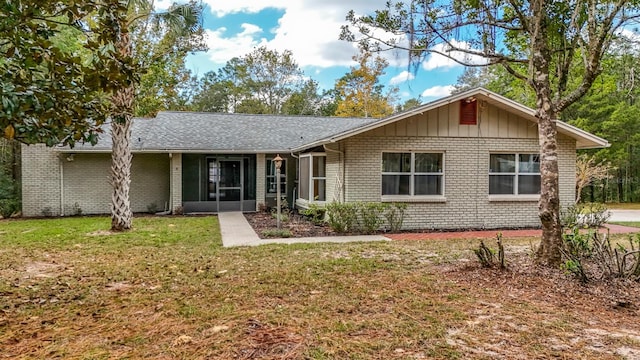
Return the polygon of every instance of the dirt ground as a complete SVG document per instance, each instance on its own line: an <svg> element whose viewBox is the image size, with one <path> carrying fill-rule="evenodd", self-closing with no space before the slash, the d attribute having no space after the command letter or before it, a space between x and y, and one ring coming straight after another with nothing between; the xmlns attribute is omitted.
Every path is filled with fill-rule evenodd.
<svg viewBox="0 0 640 360"><path fill-rule="evenodd" d="M288 220L281 222L281 227L290 231L293 237L309 237L332 236L338 235L325 225L315 225L303 216L294 211L288 214ZM255 213L246 213L244 214L249 223L260 237L264 239L263 230L269 230L276 229L277 225L277 220L275 216L268 212L257 212Z"/></svg>

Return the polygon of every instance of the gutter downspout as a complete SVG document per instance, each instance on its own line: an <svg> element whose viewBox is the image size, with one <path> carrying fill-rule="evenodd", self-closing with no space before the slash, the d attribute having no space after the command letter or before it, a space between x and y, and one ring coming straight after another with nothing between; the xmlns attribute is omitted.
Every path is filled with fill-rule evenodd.
<svg viewBox="0 0 640 360"><path fill-rule="evenodd" d="M322 144L325 151L329 152L338 153L339 155L339 161L342 166L342 170L340 176L341 186L340 193L341 191L340 197L339 202L344 203L345 193L345 173L346 167L344 163L344 152L339 150L331 149L326 146L326 144ZM334 193L334 197L335 199L335 195Z"/></svg>
<svg viewBox="0 0 640 360"><path fill-rule="evenodd" d="M165 211L172 215L173 211L173 191L174 193L173 184L173 165L172 163L173 153L169 152L168 156L169 158L169 199L168 203L169 203L168 209L165 209Z"/></svg>
<svg viewBox="0 0 640 360"><path fill-rule="evenodd" d="M60 184L60 216L63 217L64 215L64 163L64 158L59 158Z"/></svg>
<svg viewBox="0 0 640 360"><path fill-rule="evenodd" d="M298 186L295 186L293 190L292 199L293 197L293 206L292 204L293 209L296 209L296 205L298 197ZM296 165L296 182L299 181L299 156L297 156L292 152L290 152L291 157L297 159L298 161Z"/></svg>

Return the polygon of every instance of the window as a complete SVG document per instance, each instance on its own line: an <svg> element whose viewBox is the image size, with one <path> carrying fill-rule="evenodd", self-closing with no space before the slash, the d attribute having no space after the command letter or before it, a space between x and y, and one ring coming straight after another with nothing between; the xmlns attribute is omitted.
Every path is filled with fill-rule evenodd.
<svg viewBox="0 0 640 360"><path fill-rule="evenodd" d="M444 182L443 159L443 153L418 153L414 152L402 153L386 152L382 154L382 195L424 196L443 195Z"/></svg>
<svg viewBox="0 0 640 360"><path fill-rule="evenodd" d="M299 198L306 200L310 202L317 201L325 201L326 175L325 164L326 166L326 155L322 153L313 153L309 154L305 154L300 156L299 162L300 166L299 187Z"/></svg>
<svg viewBox="0 0 640 360"><path fill-rule="evenodd" d="M489 195L534 195L540 193L540 167L539 154L490 154L489 185Z"/></svg>
<svg viewBox="0 0 640 360"><path fill-rule="evenodd" d="M277 194L276 170L275 163L270 159L266 159L266 171L267 169L266 178L266 185L268 194ZM284 159L281 166L280 171L280 180L281 194L286 194L286 171L287 167L286 164L286 159Z"/></svg>

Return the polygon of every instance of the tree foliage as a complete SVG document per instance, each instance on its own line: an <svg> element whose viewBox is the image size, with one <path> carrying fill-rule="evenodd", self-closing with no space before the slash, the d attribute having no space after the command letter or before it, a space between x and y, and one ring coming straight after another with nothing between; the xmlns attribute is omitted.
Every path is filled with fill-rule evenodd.
<svg viewBox="0 0 640 360"><path fill-rule="evenodd" d="M617 31L638 18L638 2L628 0L581 0L559 1L529 0L522 1L504 0L458 0L447 3L434 0L425 1L388 2L386 8L375 11L374 15L356 16L352 10L347 17L353 27L343 27L342 39L375 44L377 49L399 48L406 49L410 60L417 65L426 55L435 54L447 57L464 65L474 66L499 65L513 77L522 81L530 87L535 95L540 145L541 194L539 204L539 214L543 230L542 240L538 252L538 260L549 265L558 265L561 259L561 235L557 148L557 130L554 122L562 111L586 94L601 71L601 61ZM357 34L350 31L355 26Z"/></svg>
<svg viewBox="0 0 640 360"><path fill-rule="evenodd" d="M109 50L89 43L84 22L96 7L103 5L100 0L79 2L72 1L4 0L0 6L0 51L3 55L0 61L0 96L3 110L0 114L0 129L5 138L14 139L27 144L42 143L52 146L62 143L72 145L79 141L96 143L100 127L107 115L107 104L101 80L103 72L97 70L91 62L86 61L80 43L85 42L86 51L102 54ZM81 41L71 41L72 37Z"/></svg>
<svg viewBox="0 0 640 360"><path fill-rule="evenodd" d="M358 63L358 67L351 67L350 72L346 74L336 82L335 88L338 98L335 115L342 117L383 117L392 114L394 109L393 104L397 92L397 88L392 88L385 93L383 85L379 83L379 79L384 73L384 69L388 66L388 62L379 56L375 56L365 48L361 47L360 53L352 58Z"/></svg>

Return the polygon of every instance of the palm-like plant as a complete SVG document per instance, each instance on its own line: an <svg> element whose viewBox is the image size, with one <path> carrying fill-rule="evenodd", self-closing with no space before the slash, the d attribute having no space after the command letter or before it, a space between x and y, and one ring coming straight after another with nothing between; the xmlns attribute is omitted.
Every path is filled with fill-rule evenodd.
<svg viewBox="0 0 640 360"><path fill-rule="evenodd" d="M130 229L132 225L132 212L130 202L131 164L132 160L131 143L131 128L136 91L136 87L139 83L141 74L150 63L161 58L171 51L191 51L203 49L201 20L202 6L194 1L185 4L173 5L165 12L154 12L152 1L142 0L108 0L105 7L99 10L99 22L101 30L98 37L104 51L100 55L108 91L112 91L111 104L111 127L112 149L111 184L113 188L111 210L112 230L121 231ZM152 47L158 52L150 54L143 51L135 52L145 47L136 45L132 38L136 36L142 41L160 41L159 46Z"/></svg>

